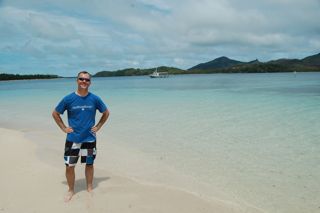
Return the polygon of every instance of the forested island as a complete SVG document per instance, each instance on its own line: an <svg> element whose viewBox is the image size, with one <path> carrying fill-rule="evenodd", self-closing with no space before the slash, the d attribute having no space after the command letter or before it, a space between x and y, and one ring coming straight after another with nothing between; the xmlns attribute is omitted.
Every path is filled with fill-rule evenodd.
<svg viewBox="0 0 320 213"><path fill-rule="evenodd" d="M137 68L130 68L113 71L100 71L93 75L93 77L104 77L127 76L134 76L149 75L157 69L158 72L166 72L171 75L182 74L200 74L223 73L265 73L288 72L320 72L320 53L315 55L309 56L302 59L281 59L273 60L266 62L261 62L257 59L249 62L245 62L234 60L224 56L220 57L208 62L198 64L188 69L181 69L174 67L162 66L154 68L143 69ZM11 80L41 79L45 79L62 78L58 75L44 74L23 75L17 74L12 74L0 73L0 81Z"/></svg>
<svg viewBox="0 0 320 213"><path fill-rule="evenodd" d="M132 68L127 68L129 69L125 69L114 71L102 71L95 74L94 77L106 77L125 76L133 76L148 75L154 72L156 68L142 69L136 68L138 69ZM160 66L162 67L157 67L157 71L160 72L167 72L170 74L186 74L186 71L178 68L172 67Z"/></svg>
<svg viewBox="0 0 320 213"><path fill-rule="evenodd" d="M12 74L0 73L0 81L15 80L23 80L40 79L48 79L59 78L59 76L58 75L42 74L27 74L29 75Z"/></svg>
<svg viewBox="0 0 320 213"><path fill-rule="evenodd" d="M265 73L288 72L316 72L320 71L320 53L315 55L307 57L303 59L282 59L274 60L266 62L260 62L259 60L255 60L248 62L243 62L231 59L225 56L217 58L211 61L204 63L202 63L185 70L173 67L167 67L165 66L157 67L157 72L167 72L172 75L177 74L199 74L222 73ZM156 68L144 69L139 69L130 68L114 71L102 71L95 74L94 77L104 77L123 76L127 76L148 75L155 71Z"/></svg>

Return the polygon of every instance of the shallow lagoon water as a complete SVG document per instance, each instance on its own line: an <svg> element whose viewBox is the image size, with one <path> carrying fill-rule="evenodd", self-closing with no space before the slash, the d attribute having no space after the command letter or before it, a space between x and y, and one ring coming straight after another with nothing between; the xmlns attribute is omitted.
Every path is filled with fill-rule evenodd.
<svg viewBox="0 0 320 213"><path fill-rule="evenodd" d="M278 73L274 74L225 74L203 75L179 75L164 79L151 79L146 76L132 77L94 78L90 89L106 102L111 112L110 121L98 135L99 153L97 167L105 168L141 181L177 187L208 198L216 198L245 205L250 205L267 212L316 212L320 210L320 186L317 182L320 178L319 158L320 146L319 120L320 110L320 73ZM75 79L36 80L0 82L0 126L19 129L26 132L41 131L46 134L62 134L51 119L51 111L63 96L75 90Z"/></svg>

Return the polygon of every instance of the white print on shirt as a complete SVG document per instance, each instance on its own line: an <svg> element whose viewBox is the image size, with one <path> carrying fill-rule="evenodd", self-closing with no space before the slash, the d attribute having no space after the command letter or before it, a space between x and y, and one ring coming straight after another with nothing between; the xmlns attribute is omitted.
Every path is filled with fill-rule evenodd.
<svg viewBox="0 0 320 213"><path fill-rule="evenodd" d="M82 106L73 106L72 109L83 109L81 110L90 109L94 107L92 106L90 106L84 105Z"/></svg>

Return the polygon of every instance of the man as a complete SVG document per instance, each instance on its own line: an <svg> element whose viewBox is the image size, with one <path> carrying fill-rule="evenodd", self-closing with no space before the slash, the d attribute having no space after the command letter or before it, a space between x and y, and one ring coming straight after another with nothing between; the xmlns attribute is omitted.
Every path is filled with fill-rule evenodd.
<svg viewBox="0 0 320 213"><path fill-rule="evenodd" d="M66 177L69 189L65 198L66 202L70 201L74 194L75 174L75 166L78 160L79 156L81 156L81 163L86 163L85 172L88 193L93 191L93 181L94 169L93 165L96 154L96 134L107 120L109 116L109 111L106 106L100 98L88 91L91 83L91 75L85 71L80 71L77 77L77 84L78 86L77 91L65 96L56 107L52 114L55 121L63 132L67 133L64 156L66 167ZM68 113L68 126L65 125L60 115L64 113L66 109ZM102 115L98 123L95 126L95 117L97 108Z"/></svg>

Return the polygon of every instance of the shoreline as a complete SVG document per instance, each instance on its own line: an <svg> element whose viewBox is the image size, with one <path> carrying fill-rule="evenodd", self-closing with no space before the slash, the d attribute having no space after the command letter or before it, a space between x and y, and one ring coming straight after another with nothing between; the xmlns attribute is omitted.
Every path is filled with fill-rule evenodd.
<svg viewBox="0 0 320 213"><path fill-rule="evenodd" d="M267 72L223 72L203 73L186 73L172 74L168 74L171 76L190 75L209 75L226 74L230 75L235 74L281 74L292 73L296 74L307 73L319 73L320 71L320 70L313 70L311 71L287 71ZM19 79L1 80L0 78L0 82L4 82L21 81L40 80L49 80L68 79L73 79L77 78L76 76L70 77L66 76L59 76L61 77L53 78L44 78L24 79ZM149 75L125 75L105 76L96 76L92 75L92 78L98 79L101 78L108 78L127 77L149 77Z"/></svg>
<svg viewBox="0 0 320 213"><path fill-rule="evenodd" d="M1 178L1 187L4 191L0 197L0 209L4 212L19 212L17 211L36 212L47 211L47 206L51 207L49 212L54 212L58 211L67 212L85 212L93 210L96 212L135 212L139 213L148 212L200 212L198 213L221 212L259 212L253 209L241 206L221 200L208 200L189 192L172 187L153 184L143 183L137 181L129 178L116 175L102 169L96 168L95 172L94 187L94 193L92 197L86 192L85 187L84 167L78 163L76 170L76 193L69 203L64 203L63 198L67 188L65 179L63 165L60 169L47 164L39 159L36 155L37 144L27 139L24 132L0 127L0 143L4 150L15 150L13 155L9 152L5 152L1 157L1 166L6 172ZM49 153L48 158L51 157Z"/></svg>

